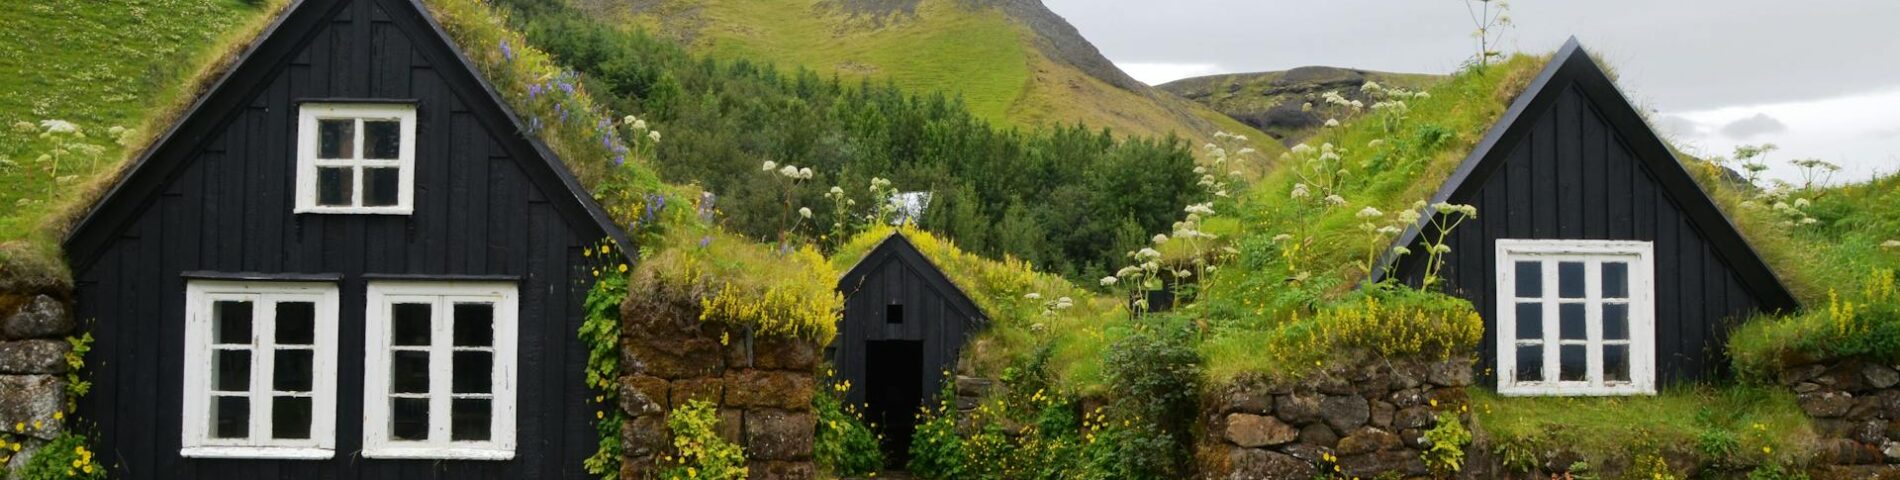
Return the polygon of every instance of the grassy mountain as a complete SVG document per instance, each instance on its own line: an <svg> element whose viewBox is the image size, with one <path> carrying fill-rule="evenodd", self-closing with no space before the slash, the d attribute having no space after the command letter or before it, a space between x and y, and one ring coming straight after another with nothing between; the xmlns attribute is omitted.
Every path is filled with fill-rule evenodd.
<svg viewBox="0 0 1900 480"><path fill-rule="evenodd" d="M960 94L973 113L995 124L1022 126L1081 122L1135 135L1162 136L1170 133L1205 141L1216 131L1247 132L1247 127L1200 105L1185 101L1138 82L1114 66L1071 26L1036 0L570 0L595 15L640 28L720 58L747 58L801 66L845 78L890 78L910 92Z"/></svg>
<svg viewBox="0 0 1900 480"><path fill-rule="evenodd" d="M1392 73L1319 66L1312 66L1283 71L1214 75L1184 79L1158 85L1159 89L1199 103L1244 123L1290 145L1301 140L1327 119L1303 109L1304 103L1321 103L1321 95L1329 91L1337 91L1349 98L1365 101L1360 89L1367 81L1414 90L1428 87L1443 77L1433 75Z"/></svg>

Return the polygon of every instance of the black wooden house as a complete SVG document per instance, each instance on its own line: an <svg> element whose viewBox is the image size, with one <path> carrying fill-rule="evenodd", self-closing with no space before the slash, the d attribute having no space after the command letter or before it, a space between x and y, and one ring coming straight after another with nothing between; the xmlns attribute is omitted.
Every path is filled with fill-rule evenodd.
<svg viewBox="0 0 1900 480"><path fill-rule="evenodd" d="M1473 302L1486 323L1479 368L1506 395L1617 395L1654 393L1660 385L1720 378L1728 367L1723 348L1732 326L1754 313L1797 309L1797 301L1590 55L1573 39L1561 49L1454 172L1432 201L1476 206L1478 216L1453 230L1441 277L1444 288ZM1425 238L1436 237L1427 218L1396 242L1418 253L1401 257L1391 273L1416 285L1425 272Z"/></svg>
<svg viewBox="0 0 1900 480"><path fill-rule="evenodd" d="M946 372L954 372L962 346L970 335L988 323L976 304L901 233L894 233L864 256L840 278L837 288L847 301L829 357L836 369L838 379L852 384L846 400L865 407L866 418L882 428L889 458L901 460L907 454L917 408L935 400L946 379Z"/></svg>
<svg viewBox="0 0 1900 480"><path fill-rule="evenodd" d="M120 478L556 478L582 476L582 460L595 450L594 410L582 377L587 353L576 338L588 281L582 250L609 237L627 251L624 237L553 154L536 140L417 0L303 0L292 5L131 169L66 239L80 318L92 319L97 340L89 366L95 386L79 410L98 425L99 458Z"/></svg>

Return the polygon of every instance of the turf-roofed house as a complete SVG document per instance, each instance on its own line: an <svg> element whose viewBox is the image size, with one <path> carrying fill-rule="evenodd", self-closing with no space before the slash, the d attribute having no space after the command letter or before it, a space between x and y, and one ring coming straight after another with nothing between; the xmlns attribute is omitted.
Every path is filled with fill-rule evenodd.
<svg viewBox="0 0 1900 480"><path fill-rule="evenodd" d="M847 400L864 406L867 419L884 428L884 447L891 458L901 459L908 452L918 409L934 402L949 372L954 371L961 350L970 336L989 322L971 298L899 231L892 233L842 275L837 288L847 301L829 356L837 370L837 378L862 387L849 389Z"/></svg>
<svg viewBox="0 0 1900 480"><path fill-rule="evenodd" d="M1396 245L1421 253L1434 244L1448 244L1442 271L1432 273L1444 289L1472 302L1486 322L1479 354L1480 370L1504 395L1624 395L1657 393L1658 386L1723 378L1729 364L1723 348L1732 328L1755 313L1795 312L1797 300L1585 50L1573 39L1557 53L1432 198L1434 202L1474 206L1483 214L1464 223L1444 237L1429 217L1400 237ZM1403 255L1386 274L1418 285L1428 276L1425 255Z"/></svg>
<svg viewBox="0 0 1900 480"><path fill-rule="evenodd" d="M554 478L578 476L597 439L582 377L587 354L575 336L590 278L581 266L583 249L611 237L626 252L624 235L486 82L420 3L413 0L305 0L292 5L85 217L65 241L76 283L77 316L96 320L95 388L80 404L80 413L98 423L100 455L124 478L393 478L442 475L451 478Z"/></svg>

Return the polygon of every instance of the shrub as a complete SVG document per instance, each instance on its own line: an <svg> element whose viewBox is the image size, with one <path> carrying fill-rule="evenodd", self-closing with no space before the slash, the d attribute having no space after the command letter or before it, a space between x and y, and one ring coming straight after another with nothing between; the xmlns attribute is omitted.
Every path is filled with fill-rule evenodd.
<svg viewBox="0 0 1900 480"><path fill-rule="evenodd" d="M882 468L884 461L877 436L853 405L846 404L840 396L851 388L847 381L816 392L813 397L813 407L818 416L813 449L815 462L821 470L838 477L861 476L875 473Z"/></svg>
<svg viewBox="0 0 1900 480"><path fill-rule="evenodd" d="M1254 331L1229 331L1203 345L1216 369L1209 374L1214 379L1224 379L1245 373L1262 373L1281 376L1295 376L1330 362L1349 360L1350 355L1373 354L1383 358L1412 358L1445 359L1475 351L1483 332L1483 320L1469 302L1449 295L1388 285L1350 294L1338 301L1322 307L1309 319L1296 314L1289 320Z"/></svg>
<svg viewBox="0 0 1900 480"><path fill-rule="evenodd" d="M69 432L57 436L34 455L24 466L13 472L7 478L18 480L63 480L78 479L82 480L107 478L104 466L95 460L93 451L87 447L89 441L85 436Z"/></svg>
<svg viewBox="0 0 1900 480"><path fill-rule="evenodd" d="M1860 291L1845 298L1837 292L1829 292L1827 309L1813 309L1794 316L1757 318L1740 327L1730 338L1731 357L1737 372L1746 379L1767 380L1789 364L1850 357L1863 357L1877 361L1900 360L1900 289L1896 289L1895 270L1875 269L1867 275Z"/></svg>
<svg viewBox="0 0 1900 480"><path fill-rule="evenodd" d="M1170 316L1149 316L1136 324L1133 333L1111 345L1105 360L1110 399L1108 417L1110 428L1097 436L1095 442L1102 444L1091 451L1091 465L1111 478L1181 478L1186 475L1187 450L1196 416L1202 361L1194 346L1193 328L1182 318Z"/></svg>
<svg viewBox="0 0 1900 480"><path fill-rule="evenodd" d="M744 453L741 447L725 440L718 433L717 407L713 404L702 400L694 399L684 406L674 410L667 415L667 426L674 436L673 445L676 451L675 464L660 473L660 478L667 480L730 480L747 478L749 473Z"/></svg>
<svg viewBox="0 0 1900 480"><path fill-rule="evenodd" d="M909 450L910 458L907 465L909 471L921 478L933 480L955 480L964 478L968 469L965 456L965 442L956 429L956 411L950 402L955 393L946 388L945 393L939 395L939 403L935 408L925 407L918 415L918 421Z"/></svg>
<svg viewBox="0 0 1900 480"><path fill-rule="evenodd" d="M1442 478L1450 477L1461 471L1466 456L1464 448L1471 443L1473 436L1464 426L1459 416L1448 411L1437 416L1437 425L1424 433L1429 445L1421 454L1426 465L1434 474Z"/></svg>

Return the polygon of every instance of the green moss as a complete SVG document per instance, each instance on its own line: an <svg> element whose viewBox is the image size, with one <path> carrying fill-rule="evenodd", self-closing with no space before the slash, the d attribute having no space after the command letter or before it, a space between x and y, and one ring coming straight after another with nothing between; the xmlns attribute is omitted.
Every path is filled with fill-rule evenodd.
<svg viewBox="0 0 1900 480"><path fill-rule="evenodd" d="M1565 451L1580 455L1585 463L1597 466L1628 465L1640 457L1657 455L1666 451L1718 470L1737 471L1802 463L1810 456L1815 433L1790 392L1774 387L1731 386L1727 387L1688 387L1666 391L1654 396L1622 397L1503 397L1482 388L1469 389L1471 414L1484 442L1502 462L1520 472L1543 464L1545 453Z"/></svg>

